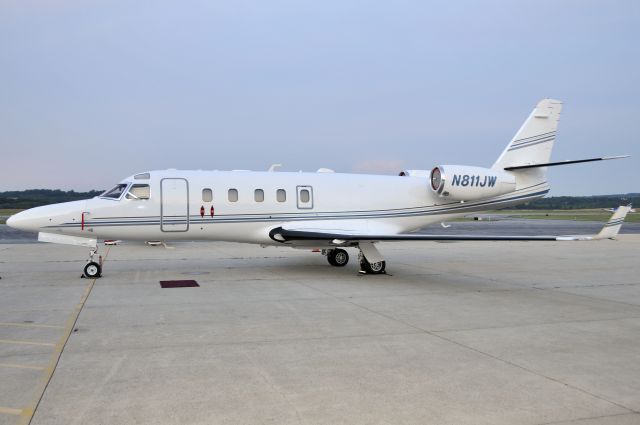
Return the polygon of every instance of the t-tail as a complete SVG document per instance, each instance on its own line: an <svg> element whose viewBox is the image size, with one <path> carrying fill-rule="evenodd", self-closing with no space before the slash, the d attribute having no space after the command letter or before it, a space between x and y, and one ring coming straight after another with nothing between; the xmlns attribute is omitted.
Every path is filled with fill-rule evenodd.
<svg viewBox="0 0 640 425"><path fill-rule="evenodd" d="M512 169L516 167L549 163L556 137L562 106L562 101L551 99L542 99L537 105L493 165L491 169L512 171L516 177L516 189L527 187L536 186L541 190L548 189L546 174L546 167L539 166L523 169Z"/></svg>
<svg viewBox="0 0 640 425"><path fill-rule="evenodd" d="M551 99L542 99L537 105L495 162L490 168L461 165L436 165L430 172L419 170L405 170L399 175L408 176L429 177L432 191L446 203L457 202L481 202L483 207L502 208L527 202L545 196L550 189L546 174L548 167L561 165L621 158L627 156L604 157L550 162L562 108L562 102Z"/></svg>
<svg viewBox="0 0 640 425"><path fill-rule="evenodd" d="M517 190L526 187L538 186L548 188L546 173L548 167L555 166L622 158L629 157L626 155L550 162L551 156L556 137L562 106L562 101L551 99L544 99L539 101L535 108L493 165L492 169L498 171L506 170L515 174Z"/></svg>

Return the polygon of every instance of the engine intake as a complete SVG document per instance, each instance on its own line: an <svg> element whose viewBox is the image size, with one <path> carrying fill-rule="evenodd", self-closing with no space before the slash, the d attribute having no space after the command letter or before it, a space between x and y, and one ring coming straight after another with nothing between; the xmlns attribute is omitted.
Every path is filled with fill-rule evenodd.
<svg viewBox="0 0 640 425"><path fill-rule="evenodd" d="M441 197L457 201L472 201L480 199L493 197L509 193L515 191L516 185L515 176L509 172L478 167L463 166L455 165L436 166L430 173L430 185L433 191Z"/></svg>

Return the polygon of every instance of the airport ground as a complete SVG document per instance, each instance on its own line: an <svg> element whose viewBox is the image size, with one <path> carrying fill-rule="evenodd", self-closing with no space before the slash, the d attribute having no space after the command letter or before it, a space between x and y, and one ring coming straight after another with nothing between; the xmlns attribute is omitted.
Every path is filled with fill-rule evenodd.
<svg viewBox="0 0 640 425"><path fill-rule="evenodd" d="M388 275L361 276L354 260L343 269L330 267L320 254L299 250L221 243L178 243L167 248L125 244L101 249L105 258L104 277L94 280L79 278L87 252L83 248L42 244L0 232L0 355L0 424L112 424L252 424L256 423L351 424L640 424L640 230L630 223L617 241L577 242L540 242L406 243L380 244L388 262ZM553 234L593 233L601 224L589 222L528 220L455 223L448 229L436 226L424 232L455 232ZM161 289L159 280L196 280L200 287Z"/></svg>

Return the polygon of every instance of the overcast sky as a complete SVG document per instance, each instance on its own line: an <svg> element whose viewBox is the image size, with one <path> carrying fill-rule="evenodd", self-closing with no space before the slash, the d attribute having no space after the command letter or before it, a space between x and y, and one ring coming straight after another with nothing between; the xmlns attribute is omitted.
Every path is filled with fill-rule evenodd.
<svg viewBox="0 0 640 425"><path fill-rule="evenodd" d="M47 1L3 0L0 4L0 189L53 188L82 190L106 188L134 172L162 168L266 170L272 163L284 163L283 170L313 171L322 166L338 171L395 174L402 169L429 169L438 164L491 165L541 97L551 97L565 101L553 161L630 153L631 159L550 169L551 195L576 195L640 192L640 1L389 1L130 1Z"/></svg>

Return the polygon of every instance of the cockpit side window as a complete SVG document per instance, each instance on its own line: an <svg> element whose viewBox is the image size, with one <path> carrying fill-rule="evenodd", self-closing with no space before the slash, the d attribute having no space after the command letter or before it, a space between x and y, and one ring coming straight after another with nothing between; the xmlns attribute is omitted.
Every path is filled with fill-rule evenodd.
<svg viewBox="0 0 640 425"><path fill-rule="evenodd" d="M150 198L150 186L146 184L133 184L129 190L126 196L127 199L145 200Z"/></svg>
<svg viewBox="0 0 640 425"><path fill-rule="evenodd" d="M105 198L115 199L119 199L128 185L126 184L118 184L116 186L100 195L100 197Z"/></svg>

